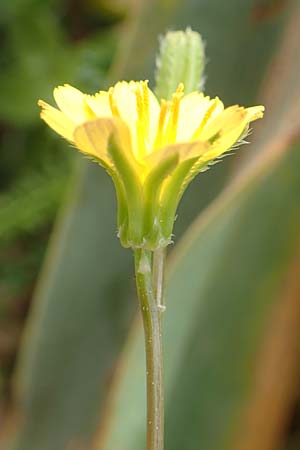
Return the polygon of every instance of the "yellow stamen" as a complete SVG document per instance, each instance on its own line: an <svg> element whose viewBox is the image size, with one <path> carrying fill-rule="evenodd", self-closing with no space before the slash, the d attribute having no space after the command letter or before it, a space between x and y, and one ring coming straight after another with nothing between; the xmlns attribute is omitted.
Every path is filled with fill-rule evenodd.
<svg viewBox="0 0 300 450"><path fill-rule="evenodd" d="M93 119L97 117L95 113L92 109L87 102L85 98L83 98L83 111L85 112L86 120Z"/></svg>
<svg viewBox="0 0 300 450"><path fill-rule="evenodd" d="M138 148L140 157L144 156L148 153L147 144L149 132L149 104L148 81L145 81L136 87L135 91L136 99L137 115L138 115L137 119L136 128Z"/></svg>
<svg viewBox="0 0 300 450"><path fill-rule="evenodd" d="M193 140L199 139L200 136L204 128L208 121L211 117L212 114L218 105L219 99L217 96L212 102L212 103L208 109L207 110L200 124L193 134L192 139Z"/></svg>
<svg viewBox="0 0 300 450"><path fill-rule="evenodd" d="M147 137L149 133L150 114L149 96L148 84L148 80L147 80L143 82L142 83L143 98L144 110L144 119L145 131Z"/></svg>
<svg viewBox="0 0 300 450"><path fill-rule="evenodd" d="M184 90L184 85L181 81L181 83L179 83L177 88L175 92L177 94L183 94Z"/></svg>
<svg viewBox="0 0 300 450"><path fill-rule="evenodd" d="M179 113L180 101L183 96L183 90L184 88L183 83L180 83L177 88L173 98L173 102L172 121L172 126L170 136L170 142L172 143L176 141L177 130Z"/></svg>
<svg viewBox="0 0 300 450"><path fill-rule="evenodd" d="M120 113L117 106L116 102L113 96L114 92L114 87L112 87L108 90L109 102L110 106L113 116L120 117Z"/></svg>
<svg viewBox="0 0 300 450"><path fill-rule="evenodd" d="M183 97L183 93L184 87L183 83L180 83L177 88L175 93L173 95L173 102L171 108L171 116L169 120L168 131L167 130L168 137L167 139L168 143L172 143L176 142L177 129L178 123L180 104L181 98Z"/></svg>
<svg viewBox="0 0 300 450"><path fill-rule="evenodd" d="M163 142L164 132L167 115L169 107L169 105L167 101L163 99L161 101L159 118L158 123L157 135L156 136L154 146L154 150L161 147Z"/></svg>

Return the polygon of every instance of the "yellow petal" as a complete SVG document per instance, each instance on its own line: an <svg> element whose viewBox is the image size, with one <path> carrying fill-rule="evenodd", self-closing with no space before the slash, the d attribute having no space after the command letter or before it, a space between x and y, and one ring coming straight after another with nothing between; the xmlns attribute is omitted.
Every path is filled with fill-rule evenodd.
<svg viewBox="0 0 300 450"><path fill-rule="evenodd" d="M210 99L209 97L205 97L202 93L193 92L181 98L180 106L178 123L177 132L177 141L189 141L198 126L208 107Z"/></svg>
<svg viewBox="0 0 300 450"><path fill-rule="evenodd" d="M112 163L108 154L107 149L109 137L113 134L117 143L123 150L125 152L131 153L131 144L129 131L126 125L118 118L114 117L115 118L99 118L88 121L76 127L74 133L74 140L75 144L82 152L95 158L99 161L111 167Z"/></svg>
<svg viewBox="0 0 300 450"><path fill-rule="evenodd" d="M96 117L95 115L87 104L85 100L85 96L82 92L75 88L71 86L66 84L66 85L55 88L53 94L56 102L61 111L72 120L77 124L79 124L85 121Z"/></svg>
<svg viewBox="0 0 300 450"><path fill-rule="evenodd" d="M262 118L264 114L265 108L264 106L260 105L261 106L257 106L246 108L247 116L246 115L246 120L249 122Z"/></svg>
<svg viewBox="0 0 300 450"><path fill-rule="evenodd" d="M98 118L99 117L112 117L112 113L109 100L109 96L108 92L104 91L100 91L100 92L94 95L85 95L85 100L88 105Z"/></svg>
<svg viewBox="0 0 300 450"><path fill-rule="evenodd" d="M40 116L53 130L68 140L73 142L73 132L75 127L75 123L59 110L51 106L45 102L39 99L38 104L42 109Z"/></svg>
<svg viewBox="0 0 300 450"><path fill-rule="evenodd" d="M157 130L157 126L159 113L159 104L154 94L148 87L146 82L120 82L115 85L111 94L114 105L119 116L128 126L130 130L134 152L137 157L150 152L153 146Z"/></svg>
<svg viewBox="0 0 300 450"><path fill-rule="evenodd" d="M137 105L135 91L136 86L136 82L127 82L123 81L117 83L112 89L112 98L116 105L118 112L119 116L128 124L129 128L136 125L135 124L138 116L137 111Z"/></svg>
<svg viewBox="0 0 300 450"><path fill-rule="evenodd" d="M208 96L206 98L202 93L194 92L183 97L180 104L179 116L177 132L177 140L182 142L191 140L194 134L204 119L207 124L215 117L223 111L224 107L222 102L218 99L211 100Z"/></svg>
<svg viewBox="0 0 300 450"><path fill-rule="evenodd" d="M203 131L205 127L206 127L217 117L224 111L224 106L223 104L218 97L216 97L210 101L208 106L204 114L198 127L195 131L192 137L192 140L196 140L200 138Z"/></svg>
<svg viewBox="0 0 300 450"><path fill-rule="evenodd" d="M248 108L243 108L236 105L226 109L223 114L219 116L205 129L201 135L201 139L209 140L213 140L211 149L202 157L207 161L209 161L219 156L230 149L235 144L251 121L257 120L263 116L264 107L260 106Z"/></svg>
<svg viewBox="0 0 300 450"><path fill-rule="evenodd" d="M208 140L214 138L218 134L223 135L241 126L245 128L250 122L262 117L263 115L264 107L260 106L248 108L244 108L237 105L235 105L225 109L223 113L220 114L206 126L200 136L200 140Z"/></svg>
<svg viewBox="0 0 300 450"><path fill-rule="evenodd" d="M199 137L199 139L204 140L208 140L215 139L219 134L224 134L237 127L245 120L246 114L244 108L235 105L227 108L206 126L204 128Z"/></svg>

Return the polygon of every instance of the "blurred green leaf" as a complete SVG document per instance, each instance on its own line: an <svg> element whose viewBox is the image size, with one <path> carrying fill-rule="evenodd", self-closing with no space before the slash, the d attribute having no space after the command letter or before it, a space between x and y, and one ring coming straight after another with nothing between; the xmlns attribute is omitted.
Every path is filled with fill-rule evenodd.
<svg viewBox="0 0 300 450"><path fill-rule="evenodd" d="M11 240L15 237L24 234L32 232L44 225L48 225L51 220L54 216L61 202L61 198L66 188L66 170L70 170L70 165L68 165L63 160L61 166L50 165L41 172L33 172L25 175L16 182L11 190L7 193L0 195L0 238L1 242Z"/></svg>
<svg viewBox="0 0 300 450"><path fill-rule="evenodd" d="M62 27L63 13L56 4L56 15L52 11L50 2L31 2L27 5L22 7L15 5L15 14L7 13L7 22L2 23L3 49L1 57L0 90L0 120L14 124L23 125L32 124L38 120L39 110L36 104L39 98L50 100L52 91L55 86L67 82L75 84L86 89L99 90L103 83L107 67L111 62L114 51L114 41L111 35L100 30L92 33L78 43L72 42L70 37ZM4 9L5 15L5 8L1 5L0 10Z"/></svg>
<svg viewBox="0 0 300 450"><path fill-rule="evenodd" d="M115 355L126 335L130 313L133 306L131 299L133 291L127 287L133 275L124 271L124 265L130 267L131 257L130 252L124 252L116 238L112 240L110 235L116 235L115 216L115 203L111 202L113 187L108 178L99 181L97 165L90 167L90 163L81 169L89 172L88 183L79 184L73 194L73 199L64 214L64 219L52 240L52 250L40 285L37 291L37 296L43 299L36 302L27 331L27 345L30 344L30 353L24 354L27 371L22 373L23 407L26 412L24 429L20 437L19 448L38 448L42 446L44 450L55 448L62 448L74 439L84 446L96 425L100 401L104 394L113 372ZM99 201L99 191L103 196L100 209L96 207ZM105 233L101 225L105 217L106 225ZM102 373L102 383L99 383L99 373ZM58 382L54 382L54 372ZM93 210L89 205L96 205ZM89 239L92 234L93 240Z"/></svg>
<svg viewBox="0 0 300 450"><path fill-rule="evenodd" d="M74 53L67 44L57 23L48 6L40 4L34 11L33 15L30 7L17 16L7 25L6 31L6 51L11 58L4 62L4 70L1 71L0 78L1 93L0 114L1 119L9 122L27 124L37 120L38 114L37 101L40 96L45 96L49 89L60 81L70 78L72 73L74 73L75 63Z"/></svg>

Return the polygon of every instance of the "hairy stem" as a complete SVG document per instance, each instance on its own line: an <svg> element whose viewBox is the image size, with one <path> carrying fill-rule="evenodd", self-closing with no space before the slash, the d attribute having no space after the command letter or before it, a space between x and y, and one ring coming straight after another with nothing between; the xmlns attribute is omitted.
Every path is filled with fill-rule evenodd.
<svg viewBox="0 0 300 450"><path fill-rule="evenodd" d="M145 339L146 365L147 397L147 450L163 450L164 446L164 413L163 390L163 357L162 346L161 315L162 309L160 306L162 295L162 286L163 276L158 276L163 266L160 268L156 267L160 259L153 257L152 252L142 249L135 250L135 264L136 282L138 295L143 322ZM152 280L156 280L155 287Z"/></svg>

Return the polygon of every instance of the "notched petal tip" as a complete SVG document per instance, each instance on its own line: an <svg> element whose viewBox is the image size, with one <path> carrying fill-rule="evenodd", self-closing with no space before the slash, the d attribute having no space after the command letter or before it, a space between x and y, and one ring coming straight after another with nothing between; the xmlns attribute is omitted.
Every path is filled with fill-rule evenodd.
<svg viewBox="0 0 300 450"><path fill-rule="evenodd" d="M250 122L258 119L263 118L265 109L266 108L262 105L258 105L260 106L257 106L246 108L247 114L247 118L249 121Z"/></svg>
<svg viewBox="0 0 300 450"><path fill-rule="evenodd" d="M46 112L53 109L58 111L56 107L55 109L54 107L43 100L41 99L40 98L37 102L37 107L38 105L41 109L41 113Z"/></svg>
<svg viewBox="0 0 300 450"><path fill-rule="evenodd" d="M67 116L62 113L59 109L55 108L44 101L39 99L37 103L40 108L41 106L40 116L43 121L47 123L47 125L51 128L56 132L69 141L73 142L73 137L74 123Z"/></svg>

